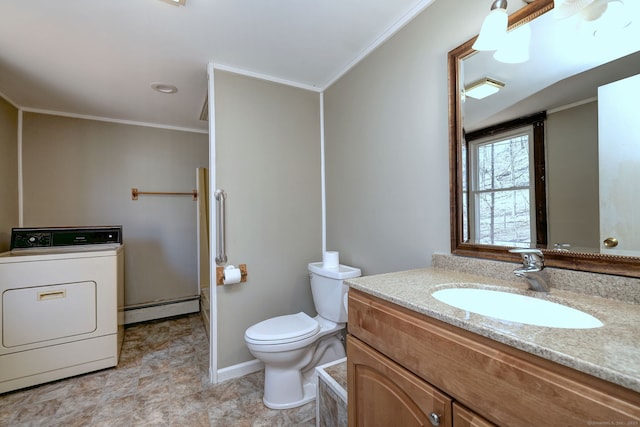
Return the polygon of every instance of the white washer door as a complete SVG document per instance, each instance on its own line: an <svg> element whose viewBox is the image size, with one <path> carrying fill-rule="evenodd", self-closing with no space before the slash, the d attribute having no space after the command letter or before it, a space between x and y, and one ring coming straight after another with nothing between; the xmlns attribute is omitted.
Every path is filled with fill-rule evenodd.
<svg viewBox="0 0 640 427"><path fill-rule="evenodd" d="M4 347L14 347L94 332L97 328L96 311L96 283L92 281L59 284L27 288L9 289L2 293L2 343Z"/></svg>

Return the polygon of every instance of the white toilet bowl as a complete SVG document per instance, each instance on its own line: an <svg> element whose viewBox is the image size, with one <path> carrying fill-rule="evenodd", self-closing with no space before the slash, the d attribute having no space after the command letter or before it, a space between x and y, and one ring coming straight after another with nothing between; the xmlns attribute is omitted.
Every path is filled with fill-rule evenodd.
<svg viewBox="0 0 640 427"><path fill-rule="evenodd" d="M342 337L347 318L343 300L348 288L341 281L345 278L358 277L361 270L350 267L342 266L329 272L323 270L318 264L322 263L309 264L314 301L319 314L313 318L302 312L296 314L274 317L258 323L248 328L245 333L245 341L250 352L265 364L265 385L263 401L266 406L273 409L285 409L299 406L315 399L315 367L345 357L345 351Z"/></svg>
<svg viewBox="0 0 640 427"><path fill-rule="evenodd" d="M341 332L346 324L337 324L318 317L312 318L302 312L294 315L281 316L263 321L248 329L245 335L245 340L251 353L265 364L265 385L263 401L265 405L273 409L285 409L299 406L315 399L315 388L314 367L346 356L341 338ZM282 338L282 334L277 334L281 337L268 340L266 335L261 335L255 329L273 328L276 323L282 325L287 325L289 330L293 331L292 325L298 325L302 327L296 332L291 332L292 336L288 338Z"/></svg>

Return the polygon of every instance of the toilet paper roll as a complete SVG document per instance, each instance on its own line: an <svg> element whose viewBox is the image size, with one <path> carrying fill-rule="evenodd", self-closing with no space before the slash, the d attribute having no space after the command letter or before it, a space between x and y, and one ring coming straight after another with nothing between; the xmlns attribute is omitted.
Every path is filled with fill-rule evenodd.
<svg viewBox="0 0 640 427"><path fill-rule="evenodd" d="M323 255L323 268L330 268L337 269L339 266L339 252L335 251L326 251Z"/></svg>
<svg viewBox="0 0 640 427"><path fill-rule="evenodd" d="M241 270L232 265L224 267L224 275L223 284L233 284L241 282Z"/></svg>

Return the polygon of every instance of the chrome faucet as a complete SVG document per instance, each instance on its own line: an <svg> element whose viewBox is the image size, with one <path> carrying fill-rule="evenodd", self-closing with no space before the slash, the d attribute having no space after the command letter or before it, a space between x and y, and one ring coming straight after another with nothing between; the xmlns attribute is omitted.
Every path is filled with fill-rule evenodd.
<svg viewBox="0 0 640 427"><path fill-rule="evenodd" d="M544 255L539 249L531 248L520 248L508 250L512 253L517 253L522 256L523 266L514 270L516 276L525 278L529 286L529 289L540 292L548 292L549 290L548 278L544 269Z"/></svg>

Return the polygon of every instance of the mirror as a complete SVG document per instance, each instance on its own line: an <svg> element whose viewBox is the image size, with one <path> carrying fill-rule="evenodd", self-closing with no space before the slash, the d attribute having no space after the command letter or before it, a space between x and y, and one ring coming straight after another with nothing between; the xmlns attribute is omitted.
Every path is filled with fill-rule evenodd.
<svg viewBox="0 0 640 427"><path fill-rule="evenodd" d="M552 0L536 0L509 16L509 32L526 27L531 29L529 60L523 63L506 63L495 60L493 52L476 52L472 47L475 37L449 52L449 88L451 184L451 246L454 254L505 260L518 261L517 257L507 251L508 247L538 247L544 251L547 266L640 277L640 242L633 244L630 230L640 234L639 224L626 223L617 229L601 225L612 207L618 209L614 216L619 219L626 215L632 219L640 216L640 190L633 188L639 180L638 163L634 168L616 163L604 165L610 154L622 151L621 145L605 149L602 138L619 145L621 138L636 146L631 151L640 153L640 136L620 138L620 125L602 123L606 116L615 116L625 102L619 99L608 104L610 82L619 81L640 73L640 22L634 22L606 32L577 17L561 20L554 16ZM606 187L605 171L634 171L635 177L615 178L613 187L619 193L620 183L626 181L632 184L626 206L620 206ZM471 85L485 76L505 85L497 94L478 100L466 95ZM492 186L501 179L512 182L508 208L501 210L496 201L506 192L498 185L498 191ZM518 139L517 147L527 147L522 157L505 155L504 147L525 133L525 145ZM617 138L604 138L601 134L612 127ZM516 233L499 234L498 228L510 229ZM524 167L527 172L522 175L514 165ZM621 244L614 248L612 237ZM625 16L640 16L637 11ZM490 195L491 203L482 200Z"/></svg>

